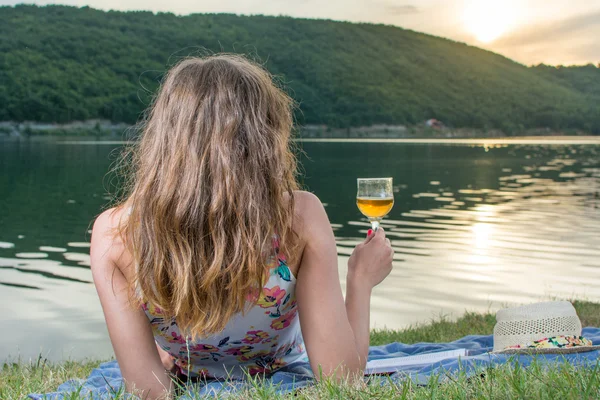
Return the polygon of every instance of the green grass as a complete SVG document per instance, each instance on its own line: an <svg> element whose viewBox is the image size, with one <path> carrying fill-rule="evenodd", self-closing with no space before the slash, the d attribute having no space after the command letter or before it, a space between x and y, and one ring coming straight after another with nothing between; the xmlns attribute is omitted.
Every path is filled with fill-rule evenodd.
<svg viewBox="0 0 600 400"><path fill-rule="evenodd" d="M456 340L467 335L488 335L493 333L493 328L496 322L495 317L495 313L485 313L481 314L477 313L468 312L455 321L443 316L425 325L415 325L400 331L386 330L376 330L371 333L371 345L379 345L394 342L398 342L410 344L420 342L447 342ZM581 321L583 327L589 326L600 327L600 304L586 301L574 300L572 302Z"/></svg>
<svg viewBox="0 0 600 400"><path fill-rule="evenodd" d="M18 360L11 362L5 363L0 371L0 399L4 400L13 399L20 399L30 393L43 393L53 391L62 383L69 379L76 378L84 378L88 376L92 370L99 365L102 361L68 361L58 364L52 364L47 362L40 357L36 362L25 362Z"/></svg>
<svg viewBox="0 0 600 400"><path fill-rule="evenodd" d="M441 375L432 378L427 386L416 386L408 382L391 382L383 378L373 379L365 386L340 385L329 382L322 382L287 396L278 395L275 388L254 379L246 391L227 397L235 399L255 398L260 399L427 399L559 399L600 399L600 367L597 363L595 368L578 368L566 363L547 367L535 362L526 369L516 365L509 364L494 368L482 369L480 374L470 378L463 374L456 376ZM40 358L34 362L17 361L4 364L0 372L0 400L22 399L29 393L41 393L53 391L61 383L72 378L85 378L101 361L69 361L58 364L51 364ZM397 341L405 343L451 341L470 334L491 334L495 323L495 314L487 313L483 314L467 313L455 322L443 317L428 324L414 326L400 331L382 330L372 331L370 344L375 345ZM573 301L583 326L600 326L600 304L583 301ZM115 398L124 398L123 392L115 393ZM86 398L75 394L72 399Z"/></svg>

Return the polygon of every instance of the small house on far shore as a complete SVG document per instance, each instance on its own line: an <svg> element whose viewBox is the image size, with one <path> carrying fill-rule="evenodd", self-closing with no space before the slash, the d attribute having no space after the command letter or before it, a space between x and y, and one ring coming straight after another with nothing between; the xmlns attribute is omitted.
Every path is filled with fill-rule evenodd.
<svg viewBox="0 0 600 400"><path fill-rule="evenodd" d="M444 124L440 121L436 119L430 119L425 122L426 126L435 129L440 129L444 128Z"/></svg>

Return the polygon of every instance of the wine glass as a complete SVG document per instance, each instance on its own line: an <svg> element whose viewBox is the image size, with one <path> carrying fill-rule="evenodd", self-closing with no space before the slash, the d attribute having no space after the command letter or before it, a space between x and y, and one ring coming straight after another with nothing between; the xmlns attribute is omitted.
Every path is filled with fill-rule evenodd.
<svg viewBox="0 0 600 400"><path fill-rule="evenodd" d="M393 178L357 178L357 205L362 214L368 218L372 225L374 232L378 229L380 221L389 213L392 208L394 203L393 190Z"/></svg>

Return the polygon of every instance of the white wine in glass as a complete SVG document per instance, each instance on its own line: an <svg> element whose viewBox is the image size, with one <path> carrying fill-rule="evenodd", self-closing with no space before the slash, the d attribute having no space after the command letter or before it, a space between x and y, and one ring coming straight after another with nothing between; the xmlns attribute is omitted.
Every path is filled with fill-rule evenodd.
<svg viewBox="0 0 600 400"><path fill-rule="evenodd" d="M372 225L373 230L377 230L380 222L391 210L394 204L393 189L393 183L392 178L357 178L357 205L362 214L368 218Z"/></svg>

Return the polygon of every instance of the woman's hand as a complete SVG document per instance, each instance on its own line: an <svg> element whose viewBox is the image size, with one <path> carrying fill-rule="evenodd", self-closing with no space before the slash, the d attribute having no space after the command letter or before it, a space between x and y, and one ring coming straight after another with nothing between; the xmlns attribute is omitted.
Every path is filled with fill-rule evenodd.
<svg viewBox="0 0 600 400"><path fill-rule="evenodd" d="M392 269L392 264L394 252L389 239L386 238L384 229L380 227L377 231L371 232L364 242L357 245L348 262L348 274L347 279L349 283L354 282L362 285L366 285L370 289L382 282L388 276Z"/></svg>

